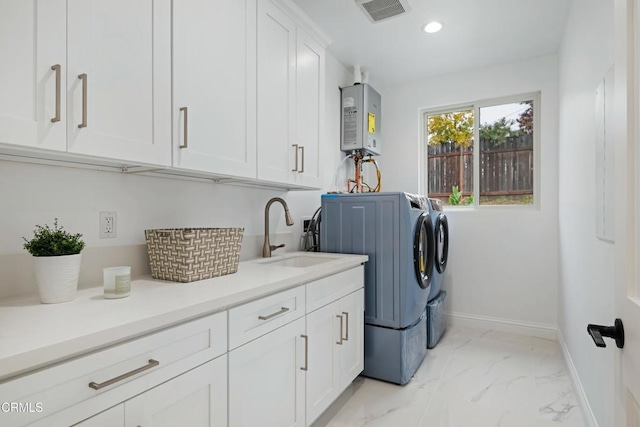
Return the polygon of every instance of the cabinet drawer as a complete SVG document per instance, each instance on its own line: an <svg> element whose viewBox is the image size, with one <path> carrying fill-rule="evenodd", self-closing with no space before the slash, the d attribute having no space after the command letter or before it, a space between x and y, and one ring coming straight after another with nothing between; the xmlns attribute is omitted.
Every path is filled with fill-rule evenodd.
<svg viewBox="0 0 640 427"><path fill-rule="evenodd" d="M338 273L307 284L306 287L306 309L308 313L339 299L358 289L364 287L364 267L360 266L355 268Z"/></svg>
<svg viewBox="0 0 640 427"><path fill-rule="evenodd" d="M15 402L36 408L32 411L2 413L2 426L21 426L49 416L71 406L81 404L73 415L79 420L125 400L226 352L226 334L227 324L225 312L221 312L95 352L0 384L0 402Z"/></svg>
<svg viewBox="0 0 640 427"><path fill-rule="evenodd" d="M302 316L305 314L305 286L299 287L260 299L229 310L229 350L233 349L269 332Z"/></svg>

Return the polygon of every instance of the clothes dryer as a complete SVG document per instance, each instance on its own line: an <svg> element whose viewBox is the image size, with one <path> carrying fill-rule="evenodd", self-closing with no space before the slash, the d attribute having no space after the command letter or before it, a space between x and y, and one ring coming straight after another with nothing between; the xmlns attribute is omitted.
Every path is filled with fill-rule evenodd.
<svg viewBox="0 0 640 427"><path fill-rule="evenodd" d="M419 367L426 354L426 317L425 313L432 277L434 259L434 241L430 205L426 197L402 193L361 193L357 194L327 194L322 196L321 250L326 252L364 254L369 255L369 260L365 265L365 352L364 375L404 385Z"/></svg>
<svg viewBox="0 0 640 427"><path fill-rule="evenodd" d="M447 292L442 290L448 258L449 236L448 220L443 211L441 202L436 199L429 199L431 206L431 214L434 226L435 247L434 254L434 268L426 314L427 320L427 348L431 349L437 344L445 332L447 327L448 319L444 309Z"/></svg>
<svg viewBox="0 0 640 427"><path fill-rule="evenodd" d="M429 199L431 216L433 225L435 242L434 253L434 269L432 274L432 278L429 297L429 301L437 297L441 290L448 259L449 237L449 230L447 216L444 214L441 201L437 199Z"/></svg>

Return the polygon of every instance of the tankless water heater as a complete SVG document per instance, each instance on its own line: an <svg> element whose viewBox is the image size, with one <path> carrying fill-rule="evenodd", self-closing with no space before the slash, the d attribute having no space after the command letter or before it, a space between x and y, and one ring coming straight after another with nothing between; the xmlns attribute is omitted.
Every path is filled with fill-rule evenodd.
<svg viewBox="0 0 640 427"><path fill-rule="evenodd" d="M342 111L341 118L341 150L346 152L361 151L365 154L380 155L382 150L381 125L381 95L368 84L364 83L341 88Z"/></svg>

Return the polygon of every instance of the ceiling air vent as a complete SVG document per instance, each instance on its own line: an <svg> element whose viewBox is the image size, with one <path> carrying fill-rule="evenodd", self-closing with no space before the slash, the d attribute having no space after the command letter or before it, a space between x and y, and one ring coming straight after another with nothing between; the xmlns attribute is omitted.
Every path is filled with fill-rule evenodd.
<svg viewBox="0 0 640 427"><path fill-rule="evenodd" d="M356 0L356 2L362 9L369 20L375 23L401 15L409 11L409 6L406 0Z"/></svg>

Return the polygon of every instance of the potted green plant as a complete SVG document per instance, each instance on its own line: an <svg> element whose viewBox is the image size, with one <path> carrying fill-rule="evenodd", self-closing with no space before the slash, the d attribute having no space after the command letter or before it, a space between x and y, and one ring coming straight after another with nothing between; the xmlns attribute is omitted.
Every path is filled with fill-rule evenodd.
<svg viewBox="0 0 640 427"><path fill-rule="evenodd" d="M28 241L25 237L24 249L34 256L36 277L41 303L59 303L73 300L76 293L81 262L81 252L85 246L80 234L73 234L66 231L62 226L58 226L58 219L55 218L53 227L36 225L33 238Z"/></svg>

